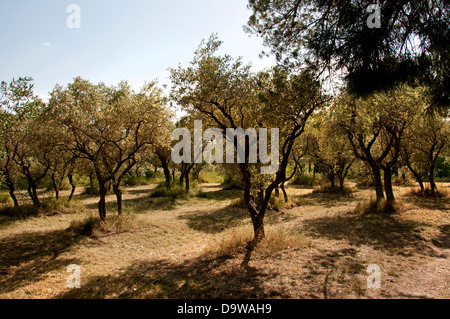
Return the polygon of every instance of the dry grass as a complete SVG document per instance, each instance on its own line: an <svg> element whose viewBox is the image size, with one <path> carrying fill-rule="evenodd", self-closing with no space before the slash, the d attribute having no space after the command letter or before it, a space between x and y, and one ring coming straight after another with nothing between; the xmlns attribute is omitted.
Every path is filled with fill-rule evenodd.
<svg viewBox="0 0 450 319"><path fill-rule="evenodd" d="M369 189L357 191L349 195L316 193L312 190L295 187L287 188L292 203L274 202L272 206L280 205L278 211L274 208L266 213L266 236L253 254L251 263L253 270L245 271L240 267L246 242L252 238L252 229L246 210L234 205L241 195L241 191L223 191L215 185L201 185L205 196L183 199L151 198L155 184L124 189L125 214L119 217L115 214L114 195L107 195L108 211L106 224L96 218L96 197L78 196L72 211L62 207L54 210L59 213L35 215L20 219L9 216L0 216L0 298L426 298L448 298L450 267L450 221L448 197L428 198L408 196L408 188L394 187L400 206L395 214L364 214L373 192ZM378 264L382 270L382 289L370 290L366 288L367 268L369 264ZM81 289L68 289L66 267L75 263L81 266ZM449 184L439 184L439 188L445 191Z"/></svg>
<svg viewBox="0 0 450 319"><path fill-rule="evenodd" d="M7 193L0 193L0 205L6 205L11 203L12 201L9 194Z"/></svg>
<svg viewBox="0 0 450 319"><path fill-rule="evenodd" d="M338 194L347 195L355 192L358 190L356 188L352 188L345 186L342 188L336 187L332 187L329 185L322 185L315 189L314 188L314 193L336 194Z"/></svg>
<svg viewBox="0 0 450 319"><path fill-rule="evenodd" d="M354 210L355 213L364 214L390 214L397 213L399 214L404 212L411 208L411 206L403 202L396 201L395 203L387 203L385 200L381 201L373 200L372 198L368 200L363 200L362 202L358 203Z"/></svg>
<svg viewBox="0 0 450 319"><path fill-rule="evenodd" d="M445 188L441 190L438 190L434 193L433 194L429 188L425 188L424 191L421 190L417 188L410 188L410 190L405 194L411 197L434 198L432 197L439 198L443 198L448 197L450 193L449 193L448 189Z"/></svg>
<svg viewBox="0 0 450 319"><path fill-rule="evenodd" d="M283 197L279 196L279 197L272 196L269 202L268 210L273 210L277 212L279 212L285 209L291 209L298 206L302 205L303 201L301 197L297 196L292 196L288 197L288 201L286 202ZM244 200L242 196L238 198L233 200L230 205L231 207L240 208L245 208Z"/></svg>
<svg viewBox="0 0 450 319"><path fill-rule="evenodd" d="M48 198L43 200L40 207L38 208L28 203L21 205L18 207L14 207L10 205L3 205L0 208L0 216L7 216L13 219L24 219L32 217L47 216L62 214L73 214L84 211L84 206L78 201L69 201L66 199L60 199Z"/></svg>
<svg viewBox="0 0 450 319"><path fill-rule="evenodd" d="M278 254L282 254L286 250L303 248L311 245L311 241L300 234L288 230L281 226L268 226L265 231L265 237L257 247L255 254L257 258L272 256ZM235 257L244 253L247 242L253 238L252 229L249 225L245 227L234 228L227 231L215 240L214 244L207 250L206 254L217 257Z"/></svg>
<svg viewBox="0 0 450 319"><path fill-rule="evenodd" d="M77 234L82 235L89 236L93 238L98 238L106 236L118 234L124 232L131 231L138 227L135 216L128 214L123 214L120 216L115 215L111 216L109 215L105 221L101 221L100 218L91 216L85 219L72 221L70 224L69 229Z"/></svg>

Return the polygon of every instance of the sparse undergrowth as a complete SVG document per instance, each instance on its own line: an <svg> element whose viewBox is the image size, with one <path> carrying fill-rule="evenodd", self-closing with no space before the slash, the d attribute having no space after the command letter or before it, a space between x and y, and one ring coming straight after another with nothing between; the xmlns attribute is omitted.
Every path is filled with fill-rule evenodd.
<svg viewBox="0 0 450 319"><path fill-rule="evenodd" d="M0 193L0 205L5 205L10 203L11 202L12 202L10 195L5 193Z"/></svg>
<svg viewBox="0 0 450 319"><path fill-rule="evenodd" d="M283 197L279 196L279 197L272 195L272 196L269 202L269 209L278 212L283 210L284 209L291 209L298 206L302 205L303 201L301 197L295 196L290 196L288 197L288 201L286 202Z"/></svg>
<svg viewBox="0 0 450 319"><path fill-rule="evenodd" d="M441 198L446 197L449 195L447 190L438 190L433 193L429 188L425 188L424 191L423 191L419 189L412 188L405 194L408 196L426 198Z"/></svg>
<svg viewBox="0 0 450 319"><path fill-rule="evenodd" d="M237 181L226 179L222 184L223 190L243 190L243 188L242 183Z"/></svg>
<svg viewBox="0 0 450 319"><path fill-rule="evenodd" d="M283 197L277 197L273 194L270 199L268 209L271 210L278 212L283 210L284 209L289 209L302 205L303 201L301 197L295 196L290 196L288 197L288 201L286 202ZM230 207L241 208L246 208L243 197L242 196L236 199L235 199L231 202Z"/></svg>
<svg viewBox="0 0 450 319"><path fill-rule="evenodd" d="M440 289L446 285L445 281L449 230L448 203L442 198L415 198L411 204L405 188L396 187L399 202L395 214L381 214L382 205L377 206L370 198L371 190L358 190L353 196L340 196L324 193L311 196L312 189L288 188L289 200L295 203L285 204L283 197L273 198L265 220L265 237L252 255L251 270L246 272L241 266L247 242L253 238L253 232L246 210L229 207L239 199L240 192L216 190L218 185L202 186L205 191L203 199L199 200L190 195L188 200L172 201L167 197L148 199L155 185L124 191L124 214L118 217L114 210L114 196L107 197L109 208L106 222L101 222L97 217L96 196L80 197L89 213L47 215L41 217L2 223L0 245L3 250L0 266L0 288L0 298L265 298L352 298L405 297L400 293L414 291L411 296L449 297ZM66 289L66 266L73 263L83 266L82 289ZM371 264L378 264L382 270L382 288L379 292L366 289L367 267ZM421 292L432 276L437 290ZM411 283L401 286L405 279Z"/></svg>
<svg viewBox="0 0 450 319"><path fill-rule="evenodd" d="M53 198L44 200L39 208L32 205L28 204L21 205L17 207L9 206L5 206L0 209L0 215L7 216L11 218L19 219L23 219L31 217L44 216L50 216L60 214L72 214L83 211L84 209L83 205L79 202L74 200L70 201L64 198L60 199L55 199Z"/></svg>
<svg viewBox="0 0 450 319"><path fill-rule="evenodd" d="M313 193L332 194L337 194L348 195L356 192L357 190L354 188L347 187L345 186L341 188L339 187L333 187L329 185L323 185L319 187L315 189L314 189Z"/></svg>
<svg viewBox="0 0 450 319"><path fill-rule="evenodd" d="M255 255L261 257L267 257L275 254L282 253L283 250L290 249L298 249L310 246L311 242L309 239L298 233L280 226L267 226L265 233L265 237L255 250ZM247 242L252 239L253 233L251 227L237 227L227 231L208 249L207 254L219 257L234 257L244 253Z"/></svg>
<svg viewBox="0 0 450 319"><path fill-rule="evenodd" d="M84 194L89 195L99 195L99 190L98 186L94 186L96 185L92 186L89 186L85 187L84 192Z"/></svg>
<svg viewBox="0 0 450 319"><path fill-rule="evenodd" d="M0 215L5 216L16 219L23 219L34 216L38 216L39 212L39 211L36 207L32 205L27 204L25 205L21 205L17 207L9 206L9 205L4 207L0 209Z"/></svg>
<svg viewBox="0 0 450 319"><path fill-rule="evenodd" d="M194 197L203 198L208 198L207 194L199 187L196 181L191 183L189 193L186 192L184 185L175 184L169 187L164 183L160 183L149 197L153 198L166 198L172 201L179 200L187 200Z"/></svg>
<svg viewBox="0 0 450 319"><path fill-rule="evenodd" d="M69 229L80 235L87 236L94 238L97 238L110 235L117 234L129 231L137 227L136 219L134 215L128 214L123 214L119 216L117 215L107 216L106 221L101 221L100 218L92 216L82 220L72 221L69 227Z"/></svg>
<svg viewBox="0 0 450 319"><path fill-rule="evenodd" d="M127 177L124 182L124 185L132 187L134 186L149 185L150 183L150 179L145 176L127 176Z"/></svg>
<svg viewBox="0 0 450 319"><path fill-rule="evenodd" d="M150 196L152 198L160 198L162 197L167 198L171 200L182 199L188 199L188 195L183 187L177 184L171 186L170 188L165 185L165 183L160 183L156 188L154 191Z"/></svg>
<svg viewBox="0 0 450 319"><path fill-rule="evenodd" d="M292 185L305 186L313 186L315 183L315 177L313 174L307 173L302 173L304 174L299 174L295 176L293 180L291 182Z"/></svg>
<svg viewBox="0 0 450 319"><path fill-rule="evenodd" d="M209 171L201 171L198 177L198 183L223 183L225 179L224 175L221 174L217 172Z"/></svg>
<svg viewBox="0 0 450 319"><path fill-rule="evenodd" d="M365 200L362 202L358 203L354 210L354 213L367 214L386 214L401 213L407 210L409 206L401 202L389 203L385 200L381 200L377 201L378 200L369 199L371 200Z"/></svg>

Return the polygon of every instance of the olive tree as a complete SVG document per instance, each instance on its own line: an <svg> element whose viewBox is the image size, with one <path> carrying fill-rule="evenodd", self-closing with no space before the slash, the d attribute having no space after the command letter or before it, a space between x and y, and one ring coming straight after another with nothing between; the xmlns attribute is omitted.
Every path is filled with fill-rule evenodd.
<svg viewBox="0 0 450 319"><path fill-rule="evenodd" d="M22 175L26 178L28 191L34 206L41 207L41 202L39 198L37 190L40 183L50 170L52 157L56 155L54 152L57 142L57 128L48 125L43 115L44 104L39 100L33 101L33 115L29 117L21 123L21 126L12 139L11 142L14 148L13 161L18 167Z"/></svg>
<svg viewBox="0 0 450 319"><path fill-rule="evenodd" d="M8 82L2 81L0 85L0 171L2 175L2 179L7 186L15 207L20 206L15 194L15 181L19 172L18 168L13 161L14 156L17 149L13 142L17 134L21 131L23 123L33 114L33 87L32 78L28 77L21 77Z"/></svg>
<svg viewBox="0 0 450 319"><path fill-rule="evenodd" d="M27 189L34 206L40 207L41 205L37 190L39 182L46 176L50 166L49 158L54 146L53 139L50 137L54 132L44 124L42 120L42 114L43 102L34 95L32 90L33 86L31 78L20 78L9 83L2 82L1 87L1 104L2 108L1 112L2 158L3 165L2 172L9 190L15 206L19 206L14 193L15 188L12 174L13 170L17 175L23 175L27 181Z"/></svg>
<svg viewBox="0 0 450 319"><path fill-rule="evenodd" d="M352 98L348 96L337 100L335 110L340 126L347 135L355 156L369 165L372 171L375 186L377 202L383 200L385 193L388 206L395 202L392 184L392 169L398 162L405 135L408 129L418 115L420 110L425 103L423 88L414 89L407 86L403 86L392 92L374 94L366 98ZM383 186L381 171L383 174Z"/></svg>
<svg viewBox="0 0 450 319"><path fill-rule="evenodd" d="M317 115L312 122L311 120L309 139L308 156L311 162L315 165L320 173L324 174L330 182L332 189L336 188L336 178L339 183L338 187L341 191L344 187L344 182L355 159L351 146L345 134L340 130L335 117L329 109Z"/></svg>
<svg viewBox="0 0 450 319"><path fill-rule="evenodd" d="M308 73L292 74L284 70L275 70L258 74L253 73L249 65L244 65L240 59L234 60L228 55L218 56L217 51L222 43L213 35L208 42L202 44L195 53L191 66L184 68L171 69L171 78L173 85L171 97L188 113L201 116L208 126L215 127L220 131L224 140L230 140L237 149L237 137L229 134L233 130L243 129L245 151L237 162L244 187L244 202L253 225L254 237L247 245L247 250L242 265L248 266L252 253L257 245L264 237L264 218L272 193L286 178L286 169L289 162L295 142L302 135L307 120L312 113L324 103L319 84ZM269 174L261 174L262 163L253 161L250 154L250 132L260 128L273 129L269 145L272 149L271 156L275 156L278 169L274 172L268 169ZM277 128L279 133L279 141L274 133ZM279 147L276 153L276 143ZM261 141L260 135L256 140Z"/></svg>
<svg viewBox="0 0 450 319"><path fill-rule="evenodd" d="M164 142L162 131L168 118L168 113L160 90L156 87L156 83L148 83L136 94L125 81L115 86L108 87L102 83L95 85L86 80L77 78L66 87L56 86L51 95L47 111L53 116L55 122L68 138L60 143L80 158L89 161L98 181L100 199L98 205L99 216L104 221L106 217L105 199L108 189L108 184L112 184L117 199L118 213L122 213L122 193L120 189L120 184L123 177L136 164L136 154L151 146Z"/></svg>
<svg viewBox="0 0 450 319"><path fill-rule="evenodd" d="M430 189L432 195L436 194L437 188L435 181L435 172L437 161L442 152L449 143L450 127L448 120L436 113L429 113L423 108L420 115L408 131L408 141L402 150L402 157L411 172L415 177L419 184L423 193L424 189L422 177L424 175L429 179Z"/></svg>

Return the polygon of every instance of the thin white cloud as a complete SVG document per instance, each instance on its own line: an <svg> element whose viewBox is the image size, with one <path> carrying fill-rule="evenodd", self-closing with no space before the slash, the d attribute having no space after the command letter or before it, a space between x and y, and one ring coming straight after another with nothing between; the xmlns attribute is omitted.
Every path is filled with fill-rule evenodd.
<svg viewBox="0 0 450 319"><path fill-rule="evenodd" d="M50 47L53 45L49 42L44 42L44 46Z"/></svg>

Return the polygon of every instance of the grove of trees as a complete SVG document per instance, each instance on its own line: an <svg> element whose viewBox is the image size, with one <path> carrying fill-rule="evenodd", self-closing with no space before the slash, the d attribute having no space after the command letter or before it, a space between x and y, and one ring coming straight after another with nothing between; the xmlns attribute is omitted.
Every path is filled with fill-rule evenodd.
<svg viewBox="0 0 450 319"><path fill-rule="evenodd" d="M123 213L122 188L124 178L148 163L162 168L166 189L182 184L186 193L190 193L190 177L197 176L204 163L173 163L170 156L173 145L171 134L176 127L185 127L192 131L193 121L201 119L207 128L217 127L225 139L227 129L279 129L278 171L270 174L261 174L262 163L253 163L249 158L249 138L245 140L245 160L237 164L216 164L236 178L242 186L243 200L253 227L253 238L247 245L243 266L248 266L253 250L264 237L264 221L272 196L278 196L280 187L288 201L284 185L301 172L306 162L328 180L332 190L343 190L354 165L358 163L366 167L372 180L377 202L386 204L391 212L396 201L392 180L399 168L404 167L418 184L422 193L429 191L433 196L439 193L435 180L438 164L448 161L450 126L448 118L448 46L449 40L448 5L441 1L380 1L384 19L381 29L368 29L359 16L361 2L311 1L274 1L250 0L249 7L255 12L249 20L248 31L262 36L266 44L279 59L280 64L264 71L256 72L239 58L217 54L222 42L214 35L202 42L189 65L170 69L173 90L166 97L156 82L147 83L136 93L126 81L113 86L92 83L85 79L76 78L66 86L55 85L46 104L33 93L33 80L27 76L0 83L0 179L2 187L8 190L14 206L21 205L16 195L19 184L23 182L33 205L38 208L43 206L38 191L46 177L51 180L55 196L59 199L61 185L66 178L71 186L69 201L74 197L77 176L88 177L98 185L98 213L101 220L106 221L106 196L110 190L116 196L118 215ZM345 81L336 94L331 94L324 88L322 80L325 69L329 76L342 71ZM417 37L423 43L420 54L415 54L410 40ZM182 119L175 119L172 102L186 113Z"/></svg>

